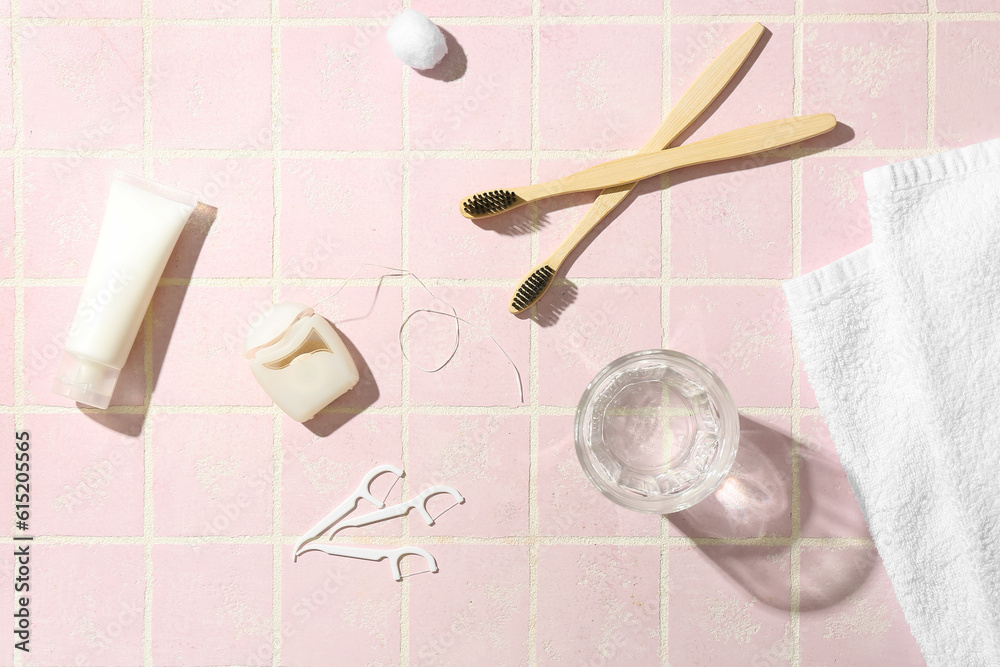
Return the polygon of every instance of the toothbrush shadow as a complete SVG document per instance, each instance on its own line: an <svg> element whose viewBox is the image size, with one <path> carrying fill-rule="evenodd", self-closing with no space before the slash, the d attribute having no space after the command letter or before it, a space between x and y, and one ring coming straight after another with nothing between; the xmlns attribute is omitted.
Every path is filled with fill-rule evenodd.
<svg viewBox="0 0 1000 667"><path fill-rule="evenodd" d="M760 56L773 35L772 31L765 27L759 39L740 68L710 105L695 118L693 122L672 141L670 146L678 146L689 140L693 134L711 118L726 101L743 81L751 70Z"/></svg>
<svg viewBox="0 0 1000 667"><path fill-rule="evenodd" d="M570 281L563 284L557 284L550 287L536 305L533 312L529 309L516 315L519 319L531 319L542 327L550 327L556 324L561 316L575 301L578 295L578 287Z"/></svg>
<svg viewBox="0 0 1000 667"><path fill-rule="evenodd" d="M712 496L691 508L667 517L673 528L688 537L731 540L790 536L791 532L792 481L791 468L793 440L790 435L741 414L740 421L741 440L732 472ZM790 608L788 569L778 565L788 557L789 545L767 545L697 544L697 548L725 575L760 601L772 607L785 610ZM848 597L863 585L878 561L869 550L855 549L809 549L802 552L810 554L808 571L803 567L804 578L812 584L800 588L799 611L808 612L829 607ZM800 525L806 525L810 513L821 501L822 490L813 488L814 481L805 472L807 466L799 466Z"/></svg>
<svg viewBox="0 0 1000 667"><path fill-rule="evenodd" d="M326 412L322 411L303 425L314 434L320 437L328 436L376 402L380 395L380 390L371 368L354 343L343 331L331 322L357 366L360 378L357 385L345 395L336 400L333 404L340 408L350 408L352 412ZM329 406L323 410L330 410Z"/></svg>
<svg viewBox="0 0 1000 667"><path fill-rule="evenodd" d="M418 74L426 78L438 80L444 82L450 82L460 79L467 71L467 57L464 50L452 33L442 27L438 26L444 36L447 48L447 52L443 59L434 67L428 70L413 70Z"/></svg>
<svg viewBox="0 0 1000 667"><path fill-rule="evenodd" d="M190 278L211 228L218 216L218 208L198 202L187 221L168 261L167 269L171 278ZM152 300L159 306L154 331L154 341L162 337L162 344L153 348L152 389L156 387L162 365L188 285L157 287ZM146 409L136 425L132 420L105 419L102 412L84 412L88 417L109 428L125 435L136 436L140 433ZM142 355L146 328L144 323L130 353L130 361L136 355ZM115 394L120 395L123 389L127 391L129 387L118 385ZM112 406L117 404L112 396Z"/></svg>

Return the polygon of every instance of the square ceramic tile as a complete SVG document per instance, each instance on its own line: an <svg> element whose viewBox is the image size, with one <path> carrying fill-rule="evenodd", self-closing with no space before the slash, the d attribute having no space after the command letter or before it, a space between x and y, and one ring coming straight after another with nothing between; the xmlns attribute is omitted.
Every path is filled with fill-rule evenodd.
<svg viewBox="0 0 1000 667"><path fill-rule="evenodd" d="M669 550L669 656L671 664L723 664L729 666L790 665L793 643L789 611L790 589L790 556L787 548L777 547L707 545L700 547L676 547Z"/></svg>
<svg viewBox="0 0 1000 667"><path fill-rule="evenodd" d="M65 406L74 406L76 402L51 392L55 376L82 293L82 286L41 286L24 288L24 327L23 364L24 400L26 404ZM145 325L140 329L120 375L110 405L143 405L145 396L144 349Z"/></svg>
<svg viewBox="0 0 1000 667"><path fill-rule="evenodd" d="M0 277L7 278L12 278L14 274L14 216L13 193L13 161L9 159L0 159Z"/></svg>
<svg viewBox="0 0 1000 667"><path fill-rule="evenodd" d="M874 549L822 549L804 548L801 555L801 571L802 603L800 613L800 648L801 664L817 664L835 655L838 664L847 667L859 667L877 664L887 667L917 667L925 664L900 608L880 559Z"/></svg>
<svg viewBox="0 0 1000 667"><path fill-rule="evenodd" d="M389 575L386 561L376 563L344 558L334 558L318 553L307 554L293 563L291 547L286 547L282 553L281 596L281 664L305 667L326 667L334 656L344 664L371 665L397 665L400 653L400 604L401 586Z"/></svg>
<svg viewBox="0 0 1000 667"><path fill-rule="evenodd" d="M398 149L402 147L402 64L385 45L382 29L371 35L359 26L329 26L325 27L289 27L282 30L281 77L282 147L286 149L328 149L349 150L372 149Z"/></svg>
<svg viewBox="0 0 1000 667"><path fill-rule="evenodd" d="M741 415L740 420L740 439L736 457L730 472L712 495L689 509L669 515L671 534L699 538L733 539L767 537L790 537L792 533L791 513L793 492L792 475L792 458L793 444L789 419L784 416L753 416Z"/></svg>
<svg viewBox="0 0 1000 667"><path fill-rule="evenodd" d="M661 196L660 179L653 178L643 182L600 223L571 255L561 273L571 279L575 276L596 277L659 277L661 266ZM545 258L557 248L588 212L600 193L580 193L543 200L538 204L539 236L539 258ZM539 180L556 179L596 164L602 160L540 160L538 167Z"/></svg>
<svg viewBox="0 0 1000 667"><path fill-rule="evenodd" d="M136 18L141 15L142 5L142 0L60 0L54 2L45 0L21 0L20 5L20 16L25 17L56 18Z"/></svg>
<svg viewBox="0 0 1000 667"><path fill-rule="evenodd" d="M869 537L868 528L841 463L828 429L822 418L818 416L808 416L800 419L799 473L801 534L805 537Z"/></svg>
<svg viewBox="0 0 1000 667"><path fill-rule="evenodd" d="M598 658L605 664L659 664L660 549L655 546L565 546L545 545L538 548L538 591L536 631L536 653L541 665L585 664Z"/></svg>
<svg viewBox="0 0 1000 667"><path fill-rule="evenodd" d="M662 30L660 26L613 24L609 25L543 25L540 31L539 131L542 148L607 150L620 148L637 149L655 132L661 121L661 74ZM628 43L628 50L620 47Z"/></svg>
<svg viewBox="0 0 1000 667"><path fill-rule="evenodd" d="M819 13L824 14L881 13L919 13L927 11L927 0L804 0L803 7L805 14ZM950 0L938 0L937 5L938 11L943 11L941 5Z"/></svg>
<svg viewBox="0 0 1000 667"><path fill-rule="evenodd" d="M391 415L360 415L323 413L304 425L282 416L282 533L301 536L355 491L367 472L379 465L402 465L401 418ZM371 486L375 497L383 497L392 489L387 503L400 502L401 485L391 473L379 477ZM368 527L352 528L344 533L345 539L357 535L400 535L401 522L388 521ZM355 512L359 515L375 509L363 501Z"/></svg>
<svg viewBox="0 0 1000 667"><path fill-rule="evenodd" d="M24 222L23 242L24 258L24 274L28 277L64 277L83 278L87 276L106 209L114 172L120 170L138 175L142 174L141 160L132 158L123 159L47 157L23 159L22 207Z"/></svg>
<svg viewBox="0 0 1000 667"><path fill-rule="evenodd" d="M272 239L274 223L273 184L273 168L271 160L245 159L178 158L153 162L155 180L195 193L199 200L218 209L217 218L209 225L188 222L163 273L166 278L208 277L270 277L272 273Z"/></svg>
<svg viewBox="0 0 1000 667"><path fill-rule="evenodd" d="M401 402L402 355L398 340L398 333L401 321L401 288L382 286L346 287L342 288L286 286L281 290L281 299L316 305L316 311L331 322L351 353L360 375L359 382L354 388L331 404L331 409L350 408L366 408L370 406L398 406ZM366 266L357 276L376 277L384 270ZM337 291L336 298L328 298Z"/></svg>
<svg viewBox="0 0 1000 667"><path fill-rule="evenodd" d="M13 360L14 342L15 293L12 287L2 287L0 291L0 340L0 405L10 406L14 404L14 364Z"/></svg>
<svg viewBox="0 0 1000 667"><path fill-rule="evenodd" d="M23 424L37 442L30 451L33 468L39 472L32 477L32 533L47 535L141 536L143 532L143 480L144 470L142 430L142 415L73 412L64 414L31 414L25 416ZM45 444L64 443L63 447L50 447Z"/></svg>
<svg viewBox="0 0 1000 667"><path fill-rule="evenodd" d="M195 0L156 0L152 5L152 13L154 17L185 19L190 18L217 19L251 17L265 18L270 16L270 0L214 0L210 2Z"/></svg>
<svg viewBox="0 0 1000 667"><path fill-rule="evenodd" d="M459 347L447 365L436 373L423 372L420 368L433 369L446 360L454 349L456 322L451 317L419 312L411 318L407 326L410 366L410 401L416 405L516 406L521 404L516 373L505 353L519 372L525 401L530 394L528 367L528 330L523 321L511 316L507 309L508 288L432 286L433 298L420 287L410 288L410 309L426 308L448 313L454 308L458 315L474 325L461 323Z"/></svg>
<svg viewBox="0 0 1000 667"><path fill-rule="evenodd" d="M155 293L152 301L153 325L153 403L167 405L236 405L259 406L270 405L271 401L252 375L247 360L242 356L243 338L253 317L270 307L273 302L269 287L194 286L160 286Z"/></svg>
<svg viewBox="0 0 1000 667"><path fill-rule="evenodd" d="M735 162L694 167L671 177L671 274L678 277L726 277L789 278L792 270L791 162L746 158ZM766 198L759 195L763 192L769 193Z"/></svg>
<svg viewBox="0 0 1000 667"><path fill-rule="evenodd" d="M10 32L0 33L0 146L7 148L13 147L16 131L13 118L13 59Z"/></svg>
<svg viewBox="0 0 1000 667"><path fill-rule="evenodd" d="M898 24L858 23L809 24L803 36L803 113L833 113L845 127L810 141L812 145L826 147L833 145L862 148L915 148L927 146L927 27L925 23L907 23Z"/></svg>
<svg viewBox="0 0 1000 667"><path fill-rule="evenodd" d="M658 0L623 0L619 1L609 0L541 0L541 10L543 15L571 16L578 15L623 16L646 15L660 15L663 11L663 3Z"/></svg>
<svg viewBox="0 0 1000 667"><path fill-rule="evenodd" d="M864 172L888 163L884 158L813 157L803 160L801 243L802 272L806 273L822 267L871 242L871 225L867 207L867 199L863 181Z"/></svg>
<svg viewBox="0 0 1000 667"><path fill-rule="evenodd" d="M402 0L280 0L280 16L285 17L340 17L344 16L369 17L387 19L398 13L402 8ZM361 26L357 32L358 36L364 36L371 40L375 39L379 31L384 30L381 26ZM427 13L428 9L421 5L421 11Z"/></svg>
<svg viewBox="0 0 1000 667"><path fill-rule="evenodd" d="M530 183L528 161L500 160L457 160L423 159L412 161L410 172L409 237L409 268L418 276L435 276L461 278L509 278L516 281L530 266L530 222L527 206L474 223L460 214L460 200L477 192Z"/></svg>
<svg viewBox="0 0 1000 667"><path fill-rule="evenodd" d="M142 33L140 26L113 26L27 25L22 28L21 48L23 89L22 105L26 147L75 150L122 148L135 149L141 147L143 126Z"/></svg>
<svg viewBox="0 0 1000 667"><path fill-rule="evenodd" d="M935 100L935 147L939 149L952 148L995 138L1000 134L1000 123L995 114L982 113L1000 93L1000 53L997 46L1000 35L1000 24L983 22L943 22L937 26L937 78ZM996 2L990 3L992 11L997 11Z"/></svg>
<svg viewBox="0 0 1000 667"><path fill-rule="evenodd" d="M489 149L526 149L530 147L531 31L527 26L455 26L445 28L450 51L438 66L424 75L416 71L410 77L409 115L411 148L429 150L458 148Z"/></svg>
<svg viewBox="0 0 1000 667"><path fill-rule="evenodd" d="M763 122L792 116L793 66L792 25L768 22L766 34L761 37L742 69L719 98L695 122L681 137L688 142ZM707 24L678 24L671 28L671 100L676 102L711 62L733 41L750 26L746 23L725 23L711 22Z"/></svg>
<svg viewBox="0 0 1000 667"><path fill-rule="evenodd" d="M611 535L656 536L660 535L660 517L629 511L604 497L586 477L576 455L573 432L573 417L569 415L543 415L538 418L538 471L537 476L538 528L541 534L548 536L607 536Z"/></svg>
<svg viewBox="0 0 1000 667"><path fill-rule="evenodd" d="M286 277L300 278L349 277L361 268L361 262L395 267L401 264L401 200L400 163L396 160L368 159L342 160L283 160L281 168L282 196L283 200L280 227L282 270Z"/></svg>
<svg viewBox="0 0 1000 667"><path fill-rule="evenodd" d="M29 605L31 624L30 652L22 654L22 665L106 665L110 667L130 667L142 663L145 583L142 545L64 545L52 544L41 549L31 548L31 576L34 581L45 582L40 586L32 585Z"/></svg>
<svg viewBox="0 0 1000 667"><path fill-rule="evenodd" d="M786 302L779 287L735 286L680 286L672 288L670 298L670 331L668 347L691 355L712 369L725 383L738 407L753 406L778 407L791 405L791 334Z"/></svg>
<svg viewBox="0 0 1000 667"><path fill-rule="evenodd" d="M202 667L231 664L269 664L272 656L272 546L267 544L205 544L197 546L179 545L157 545L152 548L153 576L152 597L152 655L154 663L160 665L185 665ZM200 610L197 617L191 614L192 609Z"/></svg>
<svg viewBox="0 0 1000 667"><path fill-rule="evenodd" d="M794 0L756 0L752 2L748 0L673 0L671 7L673 13L681 15L694 14L711 16L733 14L792 14L794 10Z"/></svg>
<svg viewBox="0 0 1000 667"><path fill-rule="evenodd" d="M411 535L436 536L501 537L526 534L528 527L528 463L529 421L527 416L459 415L434 415L410 414L409 419L409 466L407 474L411 496L434 485L447 485L459 490L466 502L449 510L455 501L450 495L444 494L431 499L427 505L432 517L446 511L433 526L427 526L417 513L411 511L409 525Z"/></svg>
<svg viewBox="0 0 1000 667"><path fill-rule="evenodd" d="M160 25L153 28L152 75L152 141L157 148L214 148L266 150L272 148L271 85L271 31L269 27L247 26L186 26Z"/></svg>
<svg viewBox="0 0 1000 667"><path fill-rule="evenodd" d="M528 547L511 545L440 545L430 547L440 569L439 574L415 576L410 581L409 613L410 647L409 664L413 667L450 664L459 665L481 664L484 655L489 655L489 664L498 667L516 667L524 664L528 648ZM412 571L423 570L426 564L411 556L408 560Z"/></svg>
<svg viewBox="0 0 1000 667"><path fill-rule="evenodd" d="M474 16L527 16L532 13L531 0L423 0L420 4L420 10L431 17Z"/></svg>
<svg viewBox="0 0 1000 667"><path fill-rule="evenodd" d="M203 536L232 535L270 535L272 528L272 510L274 466L273 455L274 430L272 417L268 415L206 414L159 414L153 416L153 489L154 529L157 535Z"/></svg>
<svg viewBox="0 0 1000 667"><path fill-rule="evenodd" d="M624 354L637 350L662 347L662 335L659 288L647 286L638 287L589 284L578 288L558 286L551 287L538 307L539 317L545 324L538 330L539 400L544 405L576 406L586 386L601 368Z"/></svg>

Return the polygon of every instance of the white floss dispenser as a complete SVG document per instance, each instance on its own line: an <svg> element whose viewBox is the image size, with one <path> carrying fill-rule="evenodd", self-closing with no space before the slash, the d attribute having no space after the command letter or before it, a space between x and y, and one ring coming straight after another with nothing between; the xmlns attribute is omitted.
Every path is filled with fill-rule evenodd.
<svg viewBox="0 0 1000 667"><path fill-rule="evenodd" d="M308 421L331 402L353 388L359 382L359 372L346 346L329 322L306 305L293 302L283 302L272 306L250 329L244 341L244 355L249 361L253 375L279 408L298 422Z"/></svg>

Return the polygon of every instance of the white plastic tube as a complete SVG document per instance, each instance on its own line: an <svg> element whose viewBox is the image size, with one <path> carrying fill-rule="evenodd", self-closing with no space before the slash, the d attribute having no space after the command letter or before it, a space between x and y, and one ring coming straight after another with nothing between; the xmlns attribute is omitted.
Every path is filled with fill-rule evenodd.
<svg viewBox="0 0 1000 667"><path fill-rule="evenodd" d="M126 361L156 286L182 230L197 202L194 195L132 175L119 172L115 174L95 252L53 387L54 393L100 409L108 408L120 371Z"/></svg>

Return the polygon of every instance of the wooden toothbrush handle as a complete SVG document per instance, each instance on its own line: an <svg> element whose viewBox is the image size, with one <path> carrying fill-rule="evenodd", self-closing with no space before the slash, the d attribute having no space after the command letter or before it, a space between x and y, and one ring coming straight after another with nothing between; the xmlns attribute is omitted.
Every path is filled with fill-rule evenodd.
<svg viewBox="0 0 1000 667"><path fill-rule="evenodd" d="M517 194L527 201L563 194L601 189L627 184L684 167L755 154L802 141L832 130L837 123L833 114L816 114L766 122L732 131L686 145L653 153L613 160L556 180L516 189Z"/></svg>
<svg viewBox="0 0 1000 667"><path fill-rule="evenodd" d="M697 118L705 111L725 88L743 65L764 32L764 27L759 23L755 23L724 49L696 79L675 104L654 135L636 153L640 155L658 152L666 148ZM637 182L604 189L590 208L567 237L549 257L546 263L556 271L568 255L595 227L631 193Z"/></svg>

